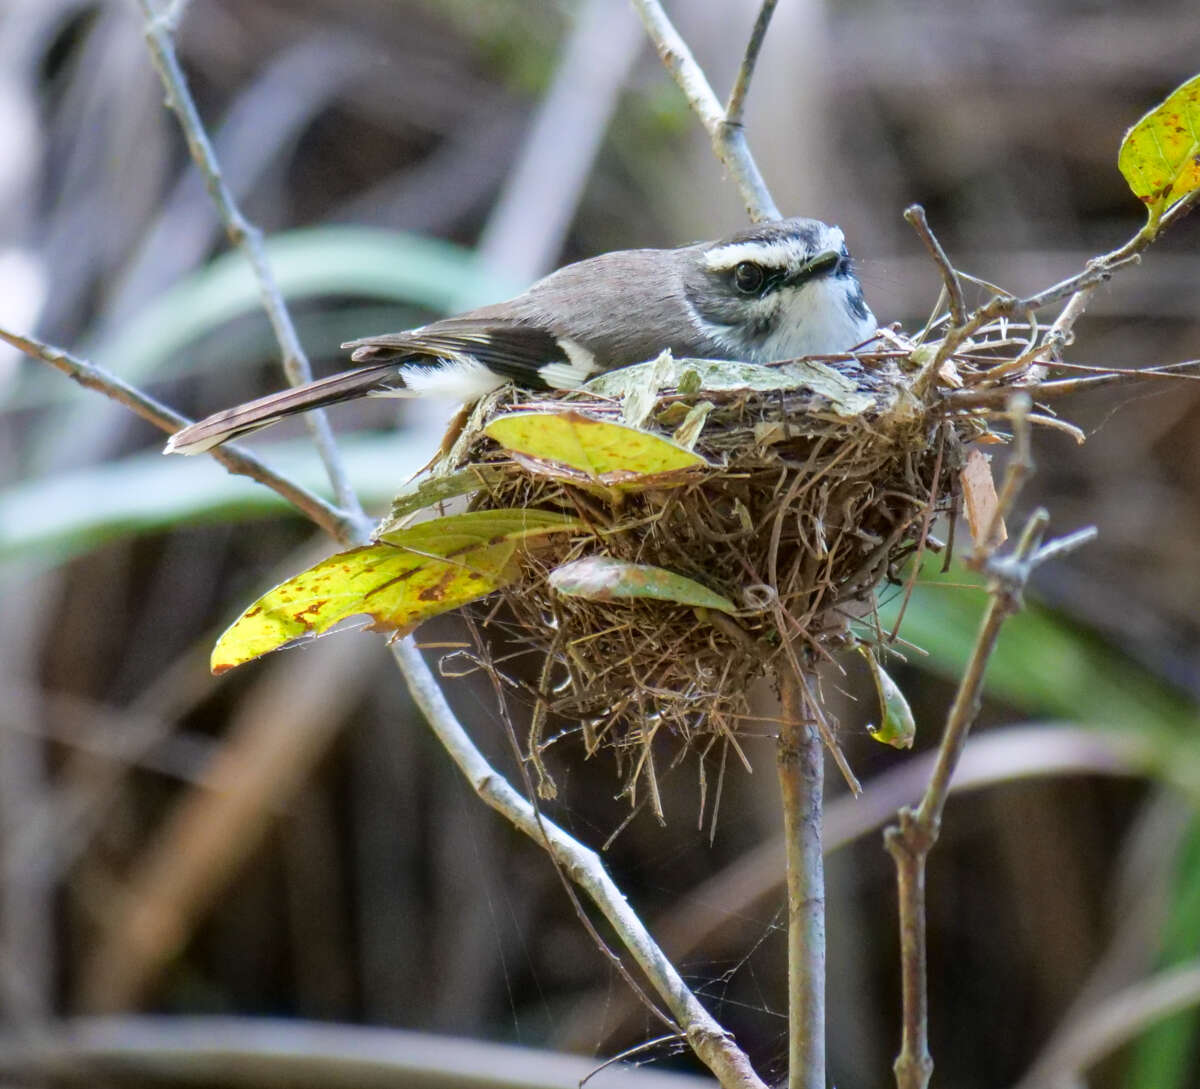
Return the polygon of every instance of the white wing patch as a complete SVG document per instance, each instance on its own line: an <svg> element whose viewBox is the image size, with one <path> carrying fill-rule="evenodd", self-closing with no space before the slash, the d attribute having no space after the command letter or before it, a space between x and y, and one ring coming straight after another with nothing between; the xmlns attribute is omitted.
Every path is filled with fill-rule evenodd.
<svg viewBox="0 0 1200 1089"><path fill-rule="evenodd" d="M455 358L446 358L426 364L407 364L398 369L405 388L380 392L373 396L428 396L454 398L463 401L474 401L502 386L506 380L476 360L466 356Z"/></svg>
<svg viewBox="0 0 1200 1089"><path fill-rule="evenodd" d="M597 367L594 353L575 341L564 337L558 337L557 342L569 359L567 363L557 362L546 364L538 368L538 375L551 389L576 389L597 371Z"/></svg>

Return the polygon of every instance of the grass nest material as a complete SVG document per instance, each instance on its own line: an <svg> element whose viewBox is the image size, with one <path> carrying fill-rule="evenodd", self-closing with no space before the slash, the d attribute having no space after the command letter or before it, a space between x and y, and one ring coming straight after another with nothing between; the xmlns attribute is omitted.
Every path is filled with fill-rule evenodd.
<svg viewBox="0 0 1200 1089"><path fill-rule="evenodd" d="M748 389L721 371L689 375L687 368L721 366L675 361L673 374L643 375L630 385L548 395L506 388L479 404L443 467L486 469L488 486L472 499L472 509L537 508L572 514L588 527L564 544L528 555L522 579L503 592L521 641L541 653L543 662L529 749L545 794L554 790L540 759L549 715L581 725L587 752L611 745L618 755L631 799L642 781L656 800L653 748L656 737L675 735L682 752L727 741L738 753L737 736L750 722L750 683L783 667L805 672L857 638L872 641L876 588L901 579L900 565L926 546L932 516L955 506L964 445L987 429L977 415L949 417L928 372L906 366L907 351L839 357L822 364L835 386L798 378L789 389ZM641 397L641 428L691 444L704 466L627 486L564 477L536 459L512 455L482 430L493 420L514 412L578 413L588 418L619 423ZM737 606L732 612L662 600L568 596L553 590L547 576L559 565L591 554L661 568L693 580Z"/></svg>

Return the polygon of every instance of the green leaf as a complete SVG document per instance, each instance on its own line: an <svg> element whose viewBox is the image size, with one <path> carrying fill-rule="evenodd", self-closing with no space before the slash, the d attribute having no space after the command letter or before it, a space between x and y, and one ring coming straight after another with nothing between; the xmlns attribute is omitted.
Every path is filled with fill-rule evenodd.
<svg viewBox="0 0 1200 1089"><path fill-rule="evenodd" d="M639 429L595 419L573 411L558 413L532 412L514 413L499 417L486 426L485 432L508 451L536 460L539 464L531 467L552 475L579 477L605 484L637 482L639 478L678 471L707 464L702 457L668 440Z"/></svg>
<svg viewBox="0 0 1200 1089"><path fill-rule="evenodd" d="M1190 193L1200 188L1200 74L1184 83L1128 130L1120 148L1118 165L1135 196L1146 205L1150 224L1156 225L1165 211Z"/></svg>
<svg viewBox="0 0 1200 1089"><path fill-rule="evenodd" d="M916 731L915 720L908 702L900 688L879 663L872 649L863 643L857 646L868 663L880 702L881 710L881 724L877 727L868 726L868 732L873 739L896 748L908 749L912 747Z"/></svg>
<svg viewBox="0 0 1200 1089"><path fill-rule="evenodd" d="M391 509L373 534L376 539L396 530L404 528L403 522L417 512L454 498L472 494L483 488L499 482L504 476L504 470L497 465L471 465L464 469L448 474L429 477L393 498Z"/></svg>
<svg viewBox="0 0 1200 1089"><path fill-rule="evenodd" d="M844 417L857 416L875 406L875 398L869 393L858 390L855 382L828 364L815 360L799 360L777 366L766 366L736 361L660 358L606 372L589 381L584 388L588 391L622 399L632 390L641 389L648 382L660 391L678 389L682 392L717 391L778 391L805 390L826 399L834 412Z"/></svg>
<svg viewBox="0 0 1200 1089"><path fill-rule="evenodd" d="M389 533L375 544L336 554L272 589L245 611L218 640L211 657L211 669L216 675L306 635L319 635L349 616L369 615L374 629L407 632L426 619L487 595L519 576L518 553L526 539L580 528L579 521L553 512L520 509L473 512L445 517Z"/></svg>
<svg viewBox="0 0 1200 1089"><path fill-rule="evenodd" d="M733 602L691 579L655 566L630 563L604 556L591 556L564 564L552 571L548 580L552 588L560 594L598 601L645 598L698 607L708 608L727 613L737 612Z"/></svg>

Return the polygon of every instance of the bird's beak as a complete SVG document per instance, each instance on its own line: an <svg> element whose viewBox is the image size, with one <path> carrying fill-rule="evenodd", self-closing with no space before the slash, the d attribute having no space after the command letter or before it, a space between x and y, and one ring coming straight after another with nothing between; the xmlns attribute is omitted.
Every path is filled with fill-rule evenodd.
<svg viewBox="0 0 1200 1089"><path fill-rule="evenodd" d="M787 278L786 282L791 285L800 285L809 280L832 271L836 269L841 260L841 254L837 251L829 250L818 254L811 258Z"/></svg>

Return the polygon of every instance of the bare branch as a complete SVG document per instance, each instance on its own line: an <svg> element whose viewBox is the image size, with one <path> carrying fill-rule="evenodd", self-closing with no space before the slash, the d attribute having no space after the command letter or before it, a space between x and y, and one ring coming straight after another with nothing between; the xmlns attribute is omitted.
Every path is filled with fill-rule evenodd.
<svg viewBox="0 0 1200 1089"><path fill-rule="evenodd" d="M950 319L952 327L958 327L965 323L967 315L965 301L959 276L928 223L924 209L920 204L911 204L903 214L904 218L915 230L937 266L942 277L949 302Z"/></svg>
<svg viewBox="0 0 1200 1089"><path fill-rule="evenodd" d="M167 105L176 115L193 158L205 181L205 185L231 242L246 255L259 288L261 301L280 348L284 372L292 386L312 380L312 371L265 253L261 231L244 217L224 179L222 171L192 98L174 46L171 31L179 9L173 7L164 15L157 14L150 0L139 0L145 19L144 32L152 60L165 88ZM363 523L362 511L342 464L327 417L322 411L312 411L304 418L327 472L339 506Z"/></svg>
<svg viewBox="0 0 1200 1089"><path fill-rule="evenodd" d="M822 838L823 824L823 746L806 693L803 678L785 667L777 674L784 719L777 742L777 764L782 800L786 854L788 924L789 1063L788 1089L825 1089L825 1006L826 972L825 899Z"/></svg>
<svg viewBox="0 0 1200 1089"><path fill-rule="evenodd" d="M780 215L748 146L740 123L730 123L700 66L657 0L632 0L661 59L709 134L716 155L732 176L751 219L756 222L778 219Z"/></svg>
<svg viewBox="0 0 1200 1089"><path fill-rule="evenodd" d="M443 692L410 636L394 643L393 654L406 678L411 694L439 740L481 799L519 830L549 850L570 877L588 895L610 923L684 1031L690 1045L726 1089L766 1089L744 1054L692 993L602 865L598 855L543 816L540 821L533 805L490 767L452 711Z"/></svg>
<svg viewBox="0 0 1200 1089"><path fill-rule="evenodd" d="M102 369L67 352L31 337L22 336L0 328L0 338L33 358L52 366L78 383L126 406L141 418L168 433L173 433L190 422L187 418ZM249 477L273 490L342 544L355 543L359 538L361 519L332 505L317 495L273 471L256 457L232 443L211 451L213 457L233 473Z"/></svg>
<svg viewBox="0 0 1200 1089"><path fill-rule="evenodd" d="M967 317L963 323L952 325L938 351L937 362L945 361L971 335L995 319L1029 315L1067 298L1068 302L1038 346L1027 355L1030 362L1044 362L1071 340L1074 325L1082 315L1096 289L1121 268L1140 261L1140 255L1167 230L1189 214L1200 202L1200 190L1194 190L1172 207L1155 226L1147 224L1117 249L1093 259L1079 273L1027 298L998 294ZM946 258L946 267L953 269ZM939 260L939 271L944 268Z"/></svg>
<svg viewBox="0 0 1200 1089"><path fill-rule="evenodd" d="M764 41L767 30L777 4L778 0L763 0L725 110L725 124L730 125L742 125L745 102L756 63Z"/></svg>
<svg viewBox="0 0 1200 1089"><path fill-rule="evenodd" d="M901 808L897 823L885 830L884 841L897 869L902 991L902 1043L893 1067L898 1089L927 1089L934 1065L928 1047L928 998L925 899L925 875L928 855L938 838L944 806L970 730L980 711L984 676L1006 619L1021 609L1024 588L1035 566L1090 539L1091 531L1082 531L1042 547L1041 540L1049 516L1039 508L1028 520L1010 556L998 557L996 527L1010 514L1022 486L1033 469L1029 437L1029 395L1011 396L1008 411L1014 423L1015 447L990 525L980 538L970 563L988 574L990 600L951 707L924 795L916 809Z"/></svg>
<svg viewBox="0 0 1200 1089"><path fill-rule="evenodd" d="M530 1089L578 1089L599 1064L591 1057L373 1025L336 1024L293 1018L158 1015L145 1016L76 1017L47 1024L37 1033L18 1032L9 1024L0 1035L0 1075L7 1084L43 1084L110 1089L151 1085L217 1085L233 1089L294 1089L298 1086L352 1087L356 1089L393 1089L398 1085L491 1086L516 1080L508 1072L519 1071L520 1084ZM659 1073L630 1064L613 1077L600 1079L599 1085L618 1085L632 1089L709 1089L712 1079Z"/></svg>

